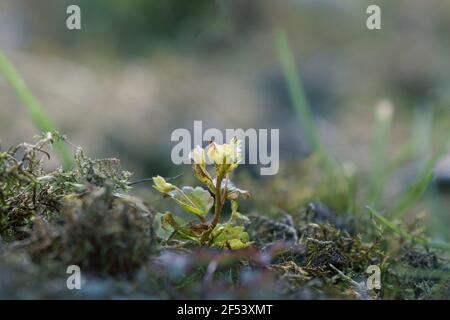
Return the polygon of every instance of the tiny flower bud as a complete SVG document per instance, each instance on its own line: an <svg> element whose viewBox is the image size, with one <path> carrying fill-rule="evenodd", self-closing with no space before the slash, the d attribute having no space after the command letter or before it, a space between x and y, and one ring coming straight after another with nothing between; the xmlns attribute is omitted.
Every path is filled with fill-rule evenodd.
<svg viewBox="0 0 450 320"><path fill-rule="evenodd" d="M213 142L209 145L209 147L207 151L208 156L212 163L216 165L220 165L224 163L224 158L223 145L218 145L217 143Z"/></svg>
<svg viewBox="0 0 450 320"><path fill-rule="evenodd" d="M195 164L200 164L202 165L206 163L206 160L205 153L204 149L197 145L195 149L192 150L189 154L189 158L193 160Z"/></svg>
<svg viewBox="0 0 450 320"><path fill-rule="evenodd" d="M163 193L167 193L175 189L175 186L167 182L166 182L164 178L158 175L158 176L152 178L154 183L154 188Z"/></svg>
<svg viewBox="0 0 450 320"><path fill-rule="evenodd" d="M386 100L383 100L379 102L379 103L376 107L375 111L376 115L376 117L382 121L391 121L391 120L393 116L394 108L390 101Z"/></svg>

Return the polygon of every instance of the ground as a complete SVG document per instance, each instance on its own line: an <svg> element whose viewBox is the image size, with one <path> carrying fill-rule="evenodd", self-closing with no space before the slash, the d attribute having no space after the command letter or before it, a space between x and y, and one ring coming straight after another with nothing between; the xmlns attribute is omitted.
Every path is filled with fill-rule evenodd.
<svg viewBox="0 0 450 320"><path fill-rule="evenodd" d="M306 179L315 200L303 194L302 185L272 195L271 203L284 202L284 209L259 202L260 197L249 200L245 207L251 212L243 225L253 243L250 247L239 250L216 249L196 246L189 242L161 236L161 225L152 200L133 196L134 190L129 186L130 173L122 170L118 159L91 160L79 148L75 154L74 167L66 170L46 171L43 166L49 145L65 137L49 133L33 144L23 144L0 152L1 196L0 200L1 260L0 298L166 298L208 299L219 298L346 299L449 299L448 261L442 251L432 249L426 244L399 236L369 214L358 215L334 209L342 207L342 193L339 189L340 178L336 176L332 196L326 192L317 193L314 188L323 188L323 184L312 181L322 178ZM82 290L69 290L65 284L68 276L66 272L68 265L78 265L82 273ZM370 275L369 266L379 266L381 289L374 289L367 286ZM416 238L421 234L420 220L416 223L399 225ZM260 194L275 186L254 181L250 189L253 194Z"/></svg>

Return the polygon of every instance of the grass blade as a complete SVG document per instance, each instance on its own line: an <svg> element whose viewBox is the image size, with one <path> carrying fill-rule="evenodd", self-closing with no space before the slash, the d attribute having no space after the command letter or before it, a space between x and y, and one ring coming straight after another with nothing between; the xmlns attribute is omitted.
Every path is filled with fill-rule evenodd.
<svg viewBox="0 0 450 320"><path fill-rule="evenodd" d="M413 183L406 191L392 211L390 217L394 219L400 218L422 197L430 183L433 177L434 173L434 169L438 160L439 160L448 149L448 145L449 139L447 138L441 143L435 153L431 157L425 164L424 167L417 177Z"/></svg>
<svg viewBox="0 0 450 320"><path fill-rule="evenodd" d="M401 237L405 239L410 241L415 242L423 243L421 238L417 238L409 234L409 233L398 227L391 221L380 213L374 209L373 210L370 206L366 206L366 207L370 212L373 216L374 216L385 226L389 229L397 234Z"/></svg>
<svg viewBox="0 0 450 320"><path fill-rule="evenodd" d="M427 246L431 248L439 249L441 250L450 251L450 243L429 241L423 238L413 236L406 231L398 227L390 220L374 209L373 210L370 206L366 206L370 213L374 216L386 227L404 239L419 244Z"/></svg>
<svg viewBox="0 0 450 320"><path fill-rule="evenodd" d="M328 157L314 121L310 106L306 98L303 86L294 57L293 53L290 47L288 37L285 30L278 30L275 34L275 41L278 57L281 64L282 70L288 89L288 91L295 109L299 121L304 131L305 136L310 148L315 152L320 155L321 161L329 173L332 168L331 162Z"/></svg>
<svg viewBox="0 0 450 320"><path fill-rule="evenodd" d="M431 147L433 122L434 115L431 107L419 106L414 109L413 115L413 120L412 139L414 150L415 161L421 164L425 163L427 155L432 153Z"/></svg>
<svg viewBox="0 0 450 320"><path fill-rule="evenodd" d="M37 129L43 132L52 132L57 130L46 114L42 106L29 89L20 75L2 52L0 52L0 72L11 87L17 96L25 107ZM66 145L62 142L55 142L53 147L59 158L64 168L69 168L72 164L72 157Z"/></svg>
<svg viewBox="0 0 450 320"><path fill-rule="evenodd" d="M383 186L386 180L385 177L386 172L387 148L392 119L393 107L389 101L382 101L376 106L375 113L374 130L372 148L372 157L371 170L369 180L368 203L374 207L377 203L383 190Z"/></svg>

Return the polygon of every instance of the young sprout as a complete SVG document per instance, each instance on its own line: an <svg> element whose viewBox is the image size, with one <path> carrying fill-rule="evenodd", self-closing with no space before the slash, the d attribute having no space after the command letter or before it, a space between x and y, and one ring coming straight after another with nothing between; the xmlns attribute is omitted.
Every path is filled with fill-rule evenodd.
<svg viewBox="0 0 450 320"><path fill-rule="evenodd" d="M249 197L249 192L238 188L230 181L229 176L242 160L241 141L234 137L228 144L218 144L212 141L205 150L198 146L191 151L189 156L193 163L192 168L195 177L206 186L207 190L199 186L195 187L185 186L180 188L168 182L161 176L153 177L154 188L176 202L186 212L194 215L199 219L199 223L178 223L169 211L161 215L161 225L164 230L169 231L178 238L192 241L197 244L211 246L226 249L237 249L244 248L252 244L247 233L238 223L249 219L237 211L239 196ZM223 207L227 200L231 202L232 211L229 220L225 223L220 223ZM207 162L214 166L214 174L211 175L207 168ZM214 212L211 220L207 220L208 213L214 205Z"/></svg>

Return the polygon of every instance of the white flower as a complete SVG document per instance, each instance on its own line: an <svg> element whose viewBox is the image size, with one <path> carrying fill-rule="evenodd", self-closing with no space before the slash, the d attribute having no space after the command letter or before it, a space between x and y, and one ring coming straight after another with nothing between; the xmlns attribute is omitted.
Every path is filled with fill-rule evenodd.
<svg viewBox="0 0 450 320"><path fill-rule="evenodd" d="M198 145L197 145L195 149L192 150L189 154L189 158L193 160L195 164L197 164L204 165L206 162L205 150Z"/></svg>
<svg viewBox="0 0 450 320"><path fill-rule="evenodd" d="M236 138L230 140L229 144L224 144L220 145L214 142L209 145L207 152L209 159L216 165L220 165L224 164L231 165L237 165L242 159L241 145L241 141Z"/></svg>

